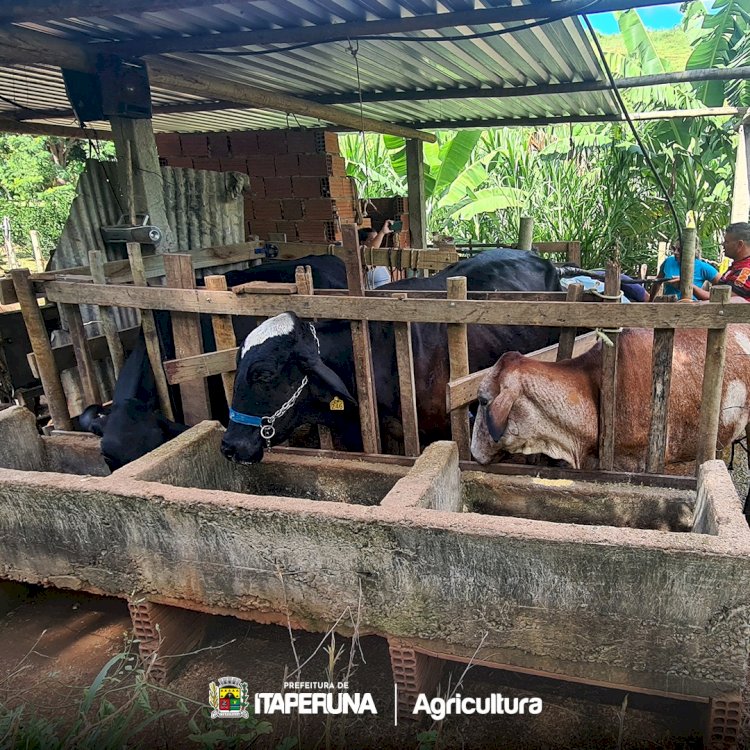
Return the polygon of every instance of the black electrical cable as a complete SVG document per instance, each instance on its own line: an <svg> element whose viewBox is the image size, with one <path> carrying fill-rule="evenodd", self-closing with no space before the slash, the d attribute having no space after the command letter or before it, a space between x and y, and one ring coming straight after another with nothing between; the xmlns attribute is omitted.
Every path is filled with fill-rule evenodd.
<svg viewBox="0 0 750 750"><path fill-rule="evenodd" d="M682 247L682 227L675 208L667 189L639 135L632 120L606 60L601 46L597 36L587 16L584 13L582 17L596 46L604 69L607 75L611 87L621 109L623 115L630 128L637 143L640 148L647 163L660 187L675 222L677 236Z"/></svg>

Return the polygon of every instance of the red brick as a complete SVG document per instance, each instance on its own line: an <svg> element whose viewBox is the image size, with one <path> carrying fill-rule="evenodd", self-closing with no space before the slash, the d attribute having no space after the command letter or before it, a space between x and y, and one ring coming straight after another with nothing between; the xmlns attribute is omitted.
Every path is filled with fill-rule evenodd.
<svg viewBox="0 0 750 750"><path fill-rule="evenodd" d="M255 197L261 198L266 197L265 186L265 180L261 177L251 177L250 182L250 194Z"/></svg>
<svg viewBox="0 0 750 750"><path fill-rule="evenodd" d="M305 201L305 218L316 221L324 221L333 219L336 207L334 201L329 198L312 198Z"/></svg>
<svg viewBox="0 0 750 750"><path fill-rule="evenodd" d="M287 234L287 241L295 241L298 239L297 228L297 223L290 221L276 221L276 232Z"/></svg>
<svg viewBox="0 0 750 750"><path fill-rule="evenodd" d="M182 134L180 137L182 148L182 153L184 156L205 157L209 157L208 138L206 134Z"/></svg>
<svg viewBox="0 0 750 750"><path fill-rule="evenodd" d="M288 198L292 196L292 178L287 176L283 177L275 176L277 177L265 177L264 180L266 196L269 198Z"/></svg>
<svg viewBox="0 0 750 750"><path fill-rule="evenodd" d="M193 159L188 157L168 157L168 165L172 167L187 168L193 168Z"/></svg>
<svg viewBox="0 0 750 750"><path fill-rule="evenodd" d="M286 131L282 130L266 130L257 132L259 153L264 154L270 154L274 155L287 153L287 148Z"/></svg>
<svg viewBox="0 0 750 750"><path fill-rule="evenodd" d="M199 170L220 171L221 167L220 160L211 158L197 158L193 160L194 168Z"/></svg>
<svg viewBox="0 0 750 750"><path fill-rule="evenodd" d="M314 130L300 130L296 131L287 131L287 147L288 153L314 153L316 150L316 139Z"/></svg>
<svg viewBox="0 0 750 750"><path fill-rule="evenodd" d="M271 220L277 221L283 219L281 201L272 199L264 198L266 199L254 199L253 204L253 218L264 221Z"/></svg>
<svg viewBox="0 0 750 750"><path fill-rule="evenodd" d="M311 242L326 242L327 235L326 230L326 226L327 222L319 221L305 221L303 222L297 222L297 234L300 240Z"/></svg>
<svg viewBox="0 0 750 750"><path fill-rule="evenodd" d="M213 133L209 134L209 147L211 156L215 158L220 157L228 157L230 154L228 137L226 132L221 133Z"/></svg>
<svg viewBox="0 0 750 750"><path fill-rule="evenodd" d="M246 222L248 235L255 234L266 240L270 233L276 232L276 222L269 221L250 220Z"/></svg>
<svg viewBox="0 0 750 750"><path fill-rule="evenodd" d="M321 197L323 194L323 188L321 179L317 177L307 176L292 176L292 196L300 198L310 198Z"/></svg>
<svg viewBox="0 0 750 750"><path fill-rule="evenodd" d="M297 199L286 199L282 201L284 219L290 221L296 221L302 219L304 215L304 201Z"/></svg>
<svg viewBox="0 0 750 750"><path fill-rule="evenodd" d="M299 154L299 174L309 176L328 176L328 170L327 155L323 153L314 153L310 154Z"/></svg>
<svg viewBox="0 0 750 750"><path fill-rule="evenodd" d="M325 191L327 196L339 200L350 200L353 196L353 192L351 183L347 177L332 176L325 179Z"/></svg>
<svg viewBox="0 0 750 750"><path fill-rule="evenodd" d="M245 196L243 200L244 211L245 219L250 220L254 218L254 206L255 200L249 196Z"/></svg>
<svg viewBox="0 0 750 750"><path fill-rule="evenodd" d="M258 147L257 134L251 131L246 132L234 132L229 134L228 138L231 154L236 157L251 156L259 153Z"/></svg>
<svg viewBox="0 0 750 750"><path fill-rule="evenodd" d="M346 169L346 161L342 156L327 154L327 164L328 174L338 177L342 177L346 178L347 174Z"/></svg>
<svg viewBox="0 0 750 750"><path fill-rule="evenodd" d="M297 154L283 154L274 157L277 176L288 176L300 174Z"/></svg>
<svg viewBox="0 0 750 750"><path fill-rule="evenodd" d="M259 154L247 160L247 166L248 174L265 177L274 177L276 172L274 157L270 155Z"/></svg>
<svg viewBox="0 0 750 750"><path fill-rule="evenodd" d="M247 163L245 160L234 157L225 157L220 159L221 171L236 171L244 173L247 173Z"/></svg>
<svg viewBox="0 0 750 750"><path fill-rule="evenodd" d="M316 146L315 151L333 154L340 154L339 147L338 136L336 133L320 129L315 131Z"/></svg>
<svg viewBox="0 0 750 750"><path fill-rule="evenodd" d="M164 157L178 157L182 155L180 136L176 133L157 133L155 136L158 154Z"/></svg>

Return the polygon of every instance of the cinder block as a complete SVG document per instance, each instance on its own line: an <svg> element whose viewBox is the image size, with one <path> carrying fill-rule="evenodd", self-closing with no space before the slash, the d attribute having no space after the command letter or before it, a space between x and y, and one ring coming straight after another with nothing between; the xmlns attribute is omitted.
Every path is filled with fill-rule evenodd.
<svg viewBox="0 0 750 750"><path fill-rule="evenodd" d="M283 218L288 221L298 221L304 217L304 202L299 199L286 199L282 201Z"/></svg>
<svg viewBox="0 0 750 750"><path fill-rule="evenodd" d="M255 219L264 220L271 220L278 221L283 219L281 200L275 199L264 198L266 199L255 199L253 202L253 215Z"/></svg>
<svg viewBox="0 0 750 750"><path fill-rule="evenodd" d="M221 165L219 158L197 158L193 160L194 168L199 170L220 171Z"/></svg>
<svg viewBox="0 0 750 750"><path fill-rule="evenodd" d="M320 129L315 131L316 146L315 151L333 154L340 154L339 147L338 135L333 132Z"/></svg>
<svg viewBox="0 0 750 750"><path fill-rule="evenodd" d="M326 176L329 174L328 169L328 161L326 153L312 153L310 154L299 154L299 174L310 176Z"/></svg>
<svg viewBox="0 0 750 750"><path fill-rule="evenodd" d="M276 174L278 176L290 176L300 174L297 154L281 154L274 157L275 162Z"/></svg>
<svg viewBox="0 0 750 750"><path fill-rule="evenodd" d="M324 194L324 190L321 178L310 176L294 176L291 178L292 184L292 191L291 195L298 198L311 198L320 197Z"/></svg>
<svg viewBox="0 0 750 750"><path fill-rule="evenodd" d="M170 167L189 168L193 169L193 159L189 157L170 157L168 160L168 164Z"/></svg>
<svg viewBox="0 0 750 750"><path fill-rule="evenodd" d="M244 173L247 173L247 164L246 160L233 157L225 157L220 159L219 158L221 171L236 171Z"/></svg>
<svg viewBox="0 0 750 750"><path fill-rule="evenodd" d="M182 148L179 134L175 133L156 133L155 139L159 156L167 157L178 157L182 155Z"/></svg>
<svg viewBox="0 0 750 750"><path fill-rule="evenodd" d="M295 153L299 154L306 153L312 153L316 151L316 139L314 130L287 131L287 149L290 154Z"/></svg>
<svg viewBox="0 0 750 750"><path fill-rule="evenodd" d="M323 221L331 220L335 217L336 203L330 198L311 198L305 201L305 217L310 220Z"/></svg>
<svg viewBox="0 0 750 750"><path fill-rule="evenodd" d="M264 239L268 238L269 234L277 231L275 221L266 221L253 219L246 222L246 224L248 229L247 236L255 234Z"/></svg>
<svg viewBox="0 0 750 750"><path fill-rule="evenodd" d="M180 138L183 156L202 157L209 158L209 153L208 138L206 134L182 134Z"/></svg>
<svg viewBox="0 0 750 750"><path fill-rule="evenodd" d="M273 155L258 154L247 160L247 171L250 176L275 177L276 173L275 159Z"/></svg>
<svg viewBox="0 0 750 750"><path fill-rule="evenodd" d="M287 153L287 146L286 131L282 130L266 130L257 132L259 153L269 155L283 154Z"/></svg>
<svg viewBox="0 0 750 750"><path fill-rule="evenodd" d="M264 178L260 177L253 176L250 180L250 195L257 198L261 198L266 197L265 184Z"/></svg>
<svg viewBox="0 0 750 750"><path fill-rule="evenodd" d="M221 133L213 133L209 135L209 145L210 153L213 158L229 157L230 155L228 136L226 132Z"/></svg>
<svg viewBox="0 0 750 750"><path fill-rule="evenodd" d="M237 132L231 133L228 138L231 155L235 157L253 156L259 153L257 137L257 133L252 130L247 132Z"/></svg>
<svg viewBox="0 0 750 750"><path fill-rule="evenodd" d="M269 198L288 198L292 196L292 182L290 176L265 177L264 179L266 196Z"/></svg>
<svg viewBox="0 0 750 750"><path fill-rule="evenodd" d="M276 222L276 232L287 234L287 241L298 241L297 226L296 222L283 220Z"/></svg>

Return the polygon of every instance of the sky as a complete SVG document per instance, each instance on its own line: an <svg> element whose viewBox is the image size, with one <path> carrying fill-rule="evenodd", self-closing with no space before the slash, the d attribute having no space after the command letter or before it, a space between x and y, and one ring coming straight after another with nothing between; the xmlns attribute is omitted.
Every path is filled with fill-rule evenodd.
<svg viewBox="0 0 750 750"><path fill-rule="evenodd" d="M650 30L660 30L674 28L681 21L680 3L674 3L668 5L640 8L638 12L646 28ZM613 13L601 13L588 15L595 30L603 34L619 33L619 29Z"/></svg>

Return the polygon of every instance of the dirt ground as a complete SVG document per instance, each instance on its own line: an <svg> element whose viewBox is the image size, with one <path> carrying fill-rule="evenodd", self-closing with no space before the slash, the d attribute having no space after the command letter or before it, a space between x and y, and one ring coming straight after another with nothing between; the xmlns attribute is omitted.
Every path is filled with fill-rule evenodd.
<svg viewBox="0 0 750 750"><path fill-rule="evenodd" d="M324 717L267 717L273 731L253 742L251 747L372 749L497 748L525 750L533 748L700 748L705 705L630 694L623 712L624 693L472 666L464 676L459 692L464 696L480 697L500 692L507 697L539 696L545 704L541 716L452 716L438 723L403 721L394 727L394 692L387 642L378 636L361 637L355 655L349 691L371 692L379 715L332 719L327 741ZM30 595L0 619L0 701L8 708L25 705L25 716L42 716L68 723L73 722L85 688L92 684L105 662L123 650L131 624L124 601L55 590L31 589ZM250 692L280 690L285 675L310 658L300 675L303 680L326 681L328 659L321 634L294 632L294 650L288 629L223 617L205 616L206 635L198 651L184 657L166 690L151 690L153 708L174 708L182 696L191 715L172 716L155 723L129 747L160 748L249 747L250 742L203 744L190 739L189 716L204 713L198 704L207 704L209 683L229 674L247 680ZM466 667L457 664L444 667L439 694L452 692ZM351 640L337 637L335 646L344 650L333 674L341 680L349 662ZM200 719L203 731L219 728L228 735L240 730L231 720ZM0 749L20 746L3 739L0 731Z"/></svg>

